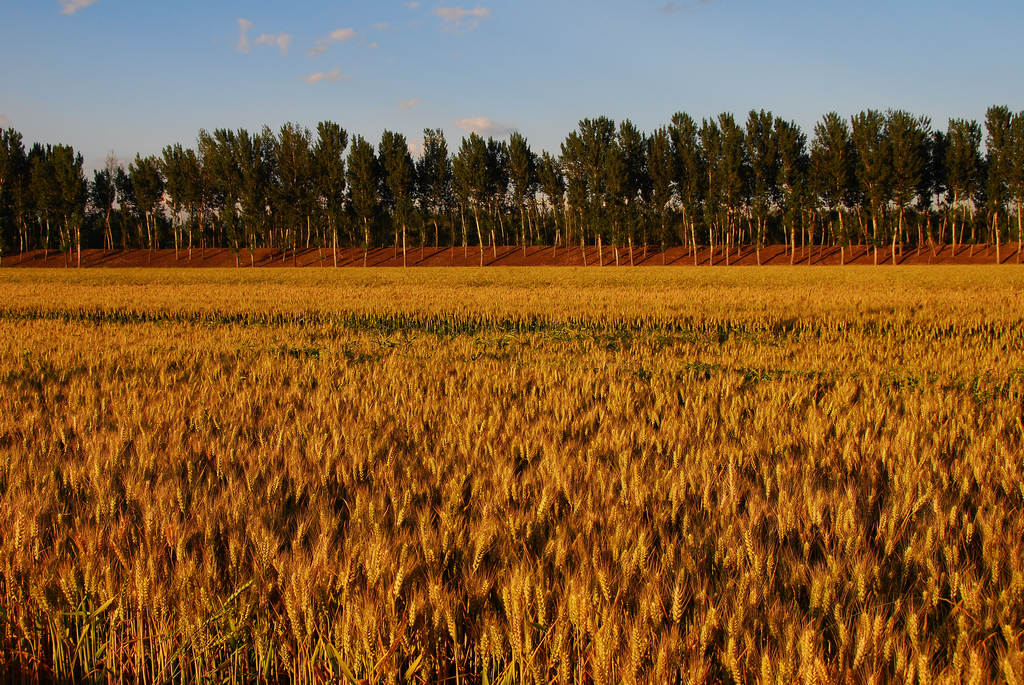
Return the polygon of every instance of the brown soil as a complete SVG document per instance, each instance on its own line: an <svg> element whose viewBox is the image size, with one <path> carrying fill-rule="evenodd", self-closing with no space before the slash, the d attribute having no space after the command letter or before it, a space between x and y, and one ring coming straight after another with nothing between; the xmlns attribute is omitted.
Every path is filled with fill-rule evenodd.
<svg viewBox="0 0 1024 685"><path fill-rule="evenodd" d="M471 247L411 248L405 254L392 248L376 248L365 254L365 265L377 267L432 266L597 266L615 266L614 248L604 246L601 255L595 245L584 248L528 247L525 254L522 248L513 246L485 247ZM93 249L81 251L81 266L88 267L287 267L298 266L331 267L335 264L332 250L314 248L299 250L297 254L271 249L243 250L236 254L226 249L192 250L191 259L184 249L176 257L174 249L113 251ZM935 249L905 248L901 256L897 247L896 263L902 265L941 264L997 264L995 245L958 246L954 256L950 245ZM833 246L798 248L792 256L786 246L774 245L760 249L760 264L770 266L840 265L841 249ZM632 263L637 266L694 266L695 260L692 250L680 247L670 248L663 254L655 248L634 247ZM45 260L41 249L18 255L4 255L2 267L32 267L63 268L77 266L77 254L50 251ZM750 245L730 249L728 265L753 266L758 264L757 252ZM874 251L869 247L858 245L845 250L845 264L871 265L875 263ZM337 267L363 267L364 251L350 248L337 250ZM1020 264L1022 258L1015 242L1002 245L999 264ZM891 249L878 249L878 265L893 264ZM705 247L697 251L696 264L709 266L709 250ZM713 266L725 266L727 262L723 249L715 247ZM631 262L628 248L619 248L619 266L629 266Z"/></svg>

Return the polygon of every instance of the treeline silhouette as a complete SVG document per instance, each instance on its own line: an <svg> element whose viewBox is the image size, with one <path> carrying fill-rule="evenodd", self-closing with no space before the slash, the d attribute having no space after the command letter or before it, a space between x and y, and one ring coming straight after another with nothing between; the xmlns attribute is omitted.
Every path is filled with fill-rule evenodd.
<svg viewBox="0 0 1024 685"><path fill-rule="evenodd" d="M534 152L525 137L515 131L504 141L469 133L452 155L441 129L425 129L422 148L414 158L404 135L386 130L377 146L327 120L311 130L290 122L279 130L201 130L194 148L167 145L159 156L138 156L125 167L112 156L86 179L82 156L68 145L26 144L15 129L0 131L0 253L63 250L70 265L84 246L108 250L173 248L191 255L194 248L227 247L242 257L261 247L294 253L301 248L462 246L603 244L615 250L628 246L718 248L727 256L733 246L796 245L866 246L901 252L903 248L995 244L999 260L1008 241L1020 260L1024 190L1024 114L997 105L987 110L984 122L952 118L944 130L934 129L928 118L897 110L865 110L846 119L833 112L821 117L810 138L796 124L764 111L751 111L742 124L729 112L699 122L682 112L648 135L627 120L618 124L606 117L585 119L565 138L558 155Z"/></svg>

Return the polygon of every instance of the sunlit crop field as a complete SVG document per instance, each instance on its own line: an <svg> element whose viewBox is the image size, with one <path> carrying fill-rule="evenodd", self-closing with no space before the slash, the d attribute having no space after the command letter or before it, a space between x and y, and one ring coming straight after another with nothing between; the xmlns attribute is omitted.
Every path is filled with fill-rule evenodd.
<svg viewBox="0 0 1024 685"><path fill-rule="evenodd" d="M1024 682L1024 270L1004 267L825 268L802 270L459 269L308 271L0 271L0 678L146 682L319 682L576 683L748 681L775 682Z"/></svg>

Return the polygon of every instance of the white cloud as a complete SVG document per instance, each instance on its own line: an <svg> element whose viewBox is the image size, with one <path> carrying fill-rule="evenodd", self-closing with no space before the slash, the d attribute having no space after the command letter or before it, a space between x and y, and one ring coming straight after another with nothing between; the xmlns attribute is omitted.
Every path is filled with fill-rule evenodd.
<svg viewBox="0 0 1024 685"><path fill-rule="evenodd" d="M4 115L0 113L0 128L4 128L10 125L11 123L10 119Z"/></svg>
<svg viewBox="0 0 1024 685"><path fill-rule="evenodd" d="M276 34L265 34L260 35L253 43L257 45L262 45L277 46L282 54L287 54L292 39L291 35L286 33Z"/></svg>
<svg viewBox="0 0 1024 685"><path fill-rule="evenodd" d="M480 21L491 17L491 13L489 9L479 5L472 9L463 9L461 6L457 7L446 7L444 6L436 8L433 13L444 21L451 29L468 31L476 28Z"/></svg>
<svg viewBox="0 0 1024 685"><path fill-rule="evenodd" d="M468 117L456 121L454 125L468 132L474 132L483 136L493 136L500 137L506 135L515 129L515 124L498 122L486 117Z"/></svg>
<svg viewBox="0 0 1024 685"><path fill-rule="evenodd" d="M342 74L340 68L335 68L329 71L324 71L318 72L302 77L303 80L310 84L316 84L322 82L333 82L338 83L346 81L350 78L350 75Z"/></svg>
<svg viewBox="0 0 1024 685"><path fill-rule="evenodd" d="M318 40L314 48L309 51L308 56L314 56L323 53L332 42L346 42L352 40L356 35L356 31L351 28L339 28L330 32L326 38Z"/></svg>
<svg viewBox="0 0 1024 685"><path fill-rule="evenodd" d="M239 28L239 38L236 47L239 52L247 53L253 45L262 45L277 46L282 54L287 54L290 45L292 40L292 36L286 33L274 34L265 33L261 34L253 41L249 41L248 34L254 25L251 21L240 17L237 21Z"/></svg>
<svg viewBox="0 0 1024 685"><path fill-rule="evenodd" d="M422 156L424 149L424 141L422 137L420 137L414 140L410 140L407 144L407 148L410 154L414 157L418 157Z"/></svg>
<svg viewBox="0 0 1024 685"><path fill-rule="evenodd" d="M60 0L60 4L62 8L62 13L70 15L75 13L79 10L89 6L98 1L99 0Z"/></svg>
<svg viewBox="0 0 1024 685"><path fill-rule="evenodd" d="M340 28L333 31L329 34L329 38L334 41L347 41L352 39L356 34L355 30L351 28Z"/></svg>
<svg viewBox="0 0 1024 685"><path fill-rule="evenodd" d="M409 110L415 107L421 103L421 99L417 98L412 98L399 103L399 108L402 110Z"/></svg>

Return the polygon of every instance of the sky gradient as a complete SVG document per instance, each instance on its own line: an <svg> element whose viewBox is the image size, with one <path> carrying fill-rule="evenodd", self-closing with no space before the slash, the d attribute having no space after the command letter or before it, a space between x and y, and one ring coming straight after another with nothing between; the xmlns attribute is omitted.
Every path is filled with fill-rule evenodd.
<svg viewBox="0 0 1024 685"><path fill-rule="evenodd" d="M0 32L0 125L16 127L30 141L67 142L83 152L87 167L97 167L110 150L123 159L157 152L168 143L194 144L199 128L277 127L289 120L309 126L328 118L376 143L385 127L404 133L414 146L427 126L445 129L452 149L469 129L501 137L514 128L526 135L534 148L554 151L580 118L602 115L632 119L642 130L651 131L682 109L698 119L728 110L743 119L751 108L765 108L802 125L807 133L827 110L848 115L865 108L902 108L931 117L936 127L945 128L948 117L982 118L991 103L1024 110L1024 60L1020 59L1024 4L1017 0L969 3L921 0L842 2L827 0L634 0L483 0L479 3L382 1L306 2L107 0L6 0Z"/></svg>

